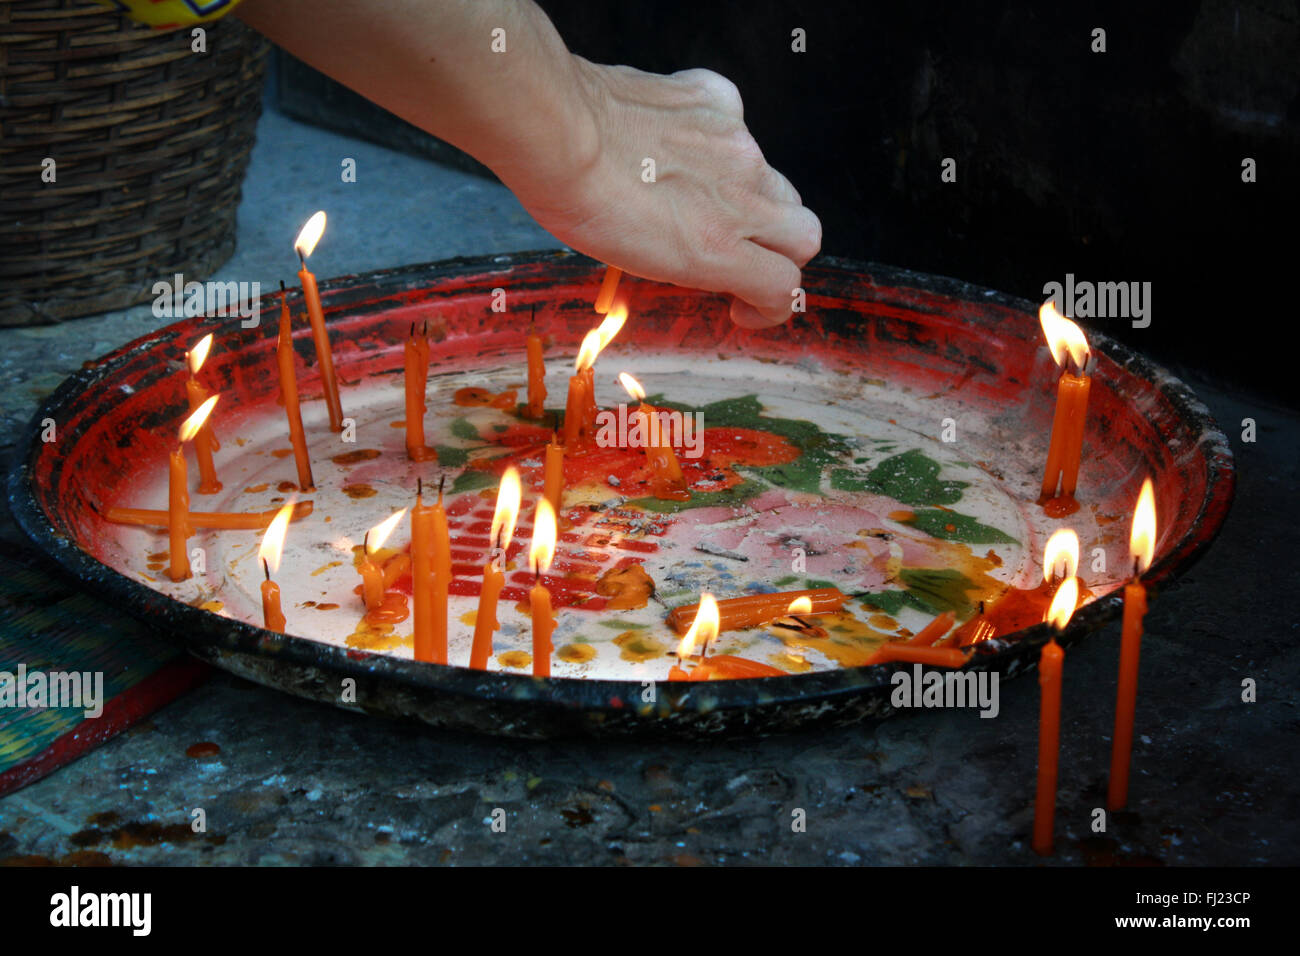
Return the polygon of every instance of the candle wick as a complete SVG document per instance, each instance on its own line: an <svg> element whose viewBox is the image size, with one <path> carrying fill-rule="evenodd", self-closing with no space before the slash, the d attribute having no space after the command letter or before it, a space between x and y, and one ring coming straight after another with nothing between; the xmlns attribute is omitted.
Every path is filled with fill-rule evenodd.
<svg viewBox="0 0 1300 956"><path fill-rule="evenodd" d="M306 268L305 258L300 248L296 248L296 252L298 253L300 260L301 265L303 270L306 271L307 267Z"/></svg>
<svg viewBox="0 0 1300 956"><path fill-rule="evenodd" d="M985 612L985 603L982 599L979 603L979 612L982 616Z"/></svg>
<svg viewBox="0 0 1300 956"><path fill-rule="evenodd" d="M368 539L370 531L367 531L363 538L363 553L369 556Z"/></svg>
<svg viewBox="0 0 1300 956"><path fill-rule="evenodd" d="M1140 559L1135 555L1133 564L1134 570L1134 577L1135 579L1139 578L1141 573L1139 569Z"/></svg>
<svg viewBox="0 0 1300 956"><path fill-rule="evenodd" d="M440 477L438 497L438 502L441 506L443 499L443 491L446 477L445 472Z"/></svg>
<svg viewBox="0 0 1300 956"><path fill-rule="evenodd" d="M417 475L417 497L420 497L422 494L422 477Z"/></svg>
<svg viewBox="0 0 1300 956"><path fill-rule="evenodd" d="M264 569L266 580L270 581L269 563L266 558L263 558L262 561Z"/></svg>

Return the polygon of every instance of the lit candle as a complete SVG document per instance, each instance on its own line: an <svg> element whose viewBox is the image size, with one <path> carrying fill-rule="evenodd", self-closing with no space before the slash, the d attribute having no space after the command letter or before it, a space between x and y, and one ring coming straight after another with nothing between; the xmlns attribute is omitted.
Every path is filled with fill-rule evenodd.
<svg viewBox="0 0 1300 956"><path fill-rule="evenodd" d="M620 302L612 308L597 328L589 331L582 341L575 363L575 373L570 379L565 411L565 446L567 454L576 454L584 433L588 438L595 433L595 422L598 411L594 391L594 363L599 354L620 331L627 318L627 308Z"/></svg>
<svg viewBox="0 0 1300 956"><path fill-rule="evenodd" d="M410 460L420 462L436 459L436 451L425 445L424 414L425 414L429 355L429 345L424 331L417 338L413 322L405 347L404 364L406 450Z"/></svg>
<svg viewBox="0 0 1300 956"><path fill-rule="evenodd" d="M493 517L489 542L492 551L484 567L482 588L476 616L470 662L470 668L485 670L492 647L492 637L499 624L496 614L499 595L504 583L504 566L508 549L512 539L522 496L521 480L515 467L508 467L503 475L498 491L497 502Z"/></svg>
<svg viewBox="0 0 1300 956"><path fill-rule="evenodd" d="M385 577L385 570L372 560L372 556L381 548L407 511L403 508L367 532L363 540L362 554L357 566L362 579L362 597L368 611L376 609L382 604L386 588Z"/></svg>
<svg viewBox="0 0 1300 956"><path fill-rule="evenodd" d="M794 600L802 597L808 599L808 610L799 612L806 614L827 614L840 610L847 599L845 595L834 587L798 591L755 594L716 602L719 612L719 631L758 627L786 614ZM669 612L668 622L677 633L684 633L690 628L700 609L700 604L677 607Z"/></svg>
<svg viewBox="0 0 1300 956"><path fill-rule="evenodd" d="M595 301L594 310L601 315L608 312L613 302L622 273L621 269L611 266L607 266L598 294Z"/></svg>
<svg viewBox="0 0 1300 956"><path fill-rule="evenodd" d="M679 462L670 441L661 439L658 423L659 409L644 402L645 392L635 378L625 372L619 374L618 379L628 393L637 402L636 417L642 434L646 459L652 475L652 493L656 498L678 500L689 500L690 496Z"/></svg>
<svg viewBox="0 0 1300 956"><path fill-rule="evenodd" d="M265 579L261 586L261 591L264 619L264 627L268 630L283 633L286 625L286 619L281 609L280 590L278 586L271 578L271 574L278 570L288 526L295 506L290 502L281 508L266 531L259 549L259 560L264 567Z"/></svg>
<svg viewBox="0 0 1300 956"><path fill-rule="evenodd" d="M219 447L209 419L200 429L193 442L200 478L198 492L202 494L215 494L221 490L223 484L217 479L212 453ZM190 374L186 384L187 397L191 414L212 394L198 382L197 376L209 353L213 337L210 333L201 339L186 356Z"/></svg>
<svg viewBox="0 0 1300 956"><path fill-rule="evenodd" d="M564 446L567 454L576 454L583 435L585 410L589 399L589 389L588 378L585 371L595 359L599 349L599 333L593 328L584 338L575 363L575 373L570 377L564 418L565 438Z"/></svg>
<svg viewBox="0 0 1300 956"><path fill-rule="evenodd" d="M1134 577L1125 587L1124 607L1115 724L1108 792L1108 809L1114 812L1127 804L1128 786L1143 620L1147 607L1147 593L1139 578L1152 564L1156 535L1156 519L1153 486L1150 478L1145 478L1141 489L1131 528L1130 550L1134 559Z"/></svg>
<svg viewBox="0 0 1300 956"><path fill-rule="evenodd" d="M534 333L527 336L526 347L528 370L528 397L526 413L529 418L540 419L545 415L544 405L547 394L545 382L544 345L541 337Z"/></svg>
<svg viewBox="0 0 1300 956"><path fill-rule="evenodd" d="M1073 496L1076 489L1091 381L1087 373L1090 363L1090 350L1083 332L1075 323L1059 315L1050 300L1040 308L1040 322L1055 362L1063 370L1058 382L1058 392L1047 461L1039 502L1049 516L1059 518L1072 513L1079 507Z"/></svg>
<svg viewBox="0 0 1300 956"><path fill-rule="evenodd" d="M1053 637L1041 650L1039 666L1039 680L1041 691L1037 789L1032 842L1032 848L1040 855L1050 855L1053 849L1054 837L1054 819L1058 774L1061 692L1064 652ZM1078 599L1078 581L1070 576L1059 586L1045 619L1060 632L1066 627L1076 607Z"/></svg>
<svg viewBox="0 0 1300 956"><path fill-rule="evenodd" d="M277 358L281 390L284 402L290 437L296 463L300 492L314 491L314 483L301 415L297 385L295 365L295 355L292 342L292 328L290 312L282 282L282 302L277 349Z"/></svg>
<svg viewBox="0 0 1300 956"><path fill-rule="evenodd" d="M693 606L695 610L689 627L678 646L677 652L678 664L670 668L668 680L692 680L692 672L686 671L683 665L695 655L698 644L701 657L706 657L708 644L716 638L720 630L720 612L718 603L711 593L706 592L701 594L699 603ZM702 661L694 670L698 671L703 665ZM707 677L707 671L700 676Z"/></svg>
<svg viewBox="0 0 1300 956"><path fill-rule="evenodd" d="M533 675L549 677L551 669L552 637L556 622L553 612L550 593L541 582L541 577L548 571L554 556L557 535L556 516L548 500L544 497L538 500L529 555L530 568L535 578L535 585L530 591L530 603L533 645Z"/></svg>
<svg viewBox="0 0 1300 956"><path fill-rule="evenodd" d="M305 259L311 255L325 228L326 218L324 211L318 211L306 223L295 241L295 249L299 255L302 268L298 274L306 302L318 361L323 392L328 412L331 431L342 431L342 414L329 337L314 275L307 268Z"/></svg>
<svg viewBox="0 0 1300 956"><path fill-rule="evenodd" d="M550 502L552 509L558 516L561 510L564 481L564 447L558 443L558 434L553 432L552 439L546 448L543 493L545 498Z"/></svg>
<svg viewBox="0 0 1300 956"><path fill-rule="evenodd" d="M214 395L207 399L187 417L180 427L178 447L170 454L168 487L169 497L168 518L169 540L169 576L174 581L186 580L190 575L190 566L188 556L188 537L192 531L190 520L187 470L184 455L184 443L193 439L209 416L219 397Z"/></svg>

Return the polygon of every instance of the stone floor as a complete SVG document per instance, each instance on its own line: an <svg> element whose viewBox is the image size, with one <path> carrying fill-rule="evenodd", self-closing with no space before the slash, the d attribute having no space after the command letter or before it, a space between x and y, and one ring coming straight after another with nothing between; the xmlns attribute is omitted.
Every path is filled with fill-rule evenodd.
<svg viewBox="0 0 1300 956"><path fill-rule="evenodd" d="M1005 684L998 718L983 720L973 711L920 711L866 725L809 735L709 743L520 742L431 731L314 705L221 674L93 753L0 801L0 859L22 856L131 863L492 863L1041 864L1027 848L1036 757L1037 684L1031 678ZM1192 370L1180 369L1232 438L1240 469L1238 498L1220 538L1199 564L1153 602L1144 643L1131 807L1103 835L1090 832L1091 810L1104 803L1118 634L1113 626L1070 651L1065 685L1056 864L1295 864L1300 861L1300 804L1295 774L1300 666L1294 603L1294 557L1281 558L1294 526L1300 422L1296 413L1225 392ZM321 277L457 255L557 246L499 185L266 114L239 214L239 252L215 279L259 280L267 290L296 270L291 241L300 223L319 206L329 210L330 227L311 264ZM78 365L158 325L147 306L52 327L0 330L0 461L7 469L38 402ZM188 826L193 808L207 812L208 833L195 835ZM357 159L358 182L339 182L342 158ZM1246 416L1259 423L1256 443L1238 441ZM215 742L220 751L196 758L185 751L198 742ZM1241 681L1257 681L1258 703L1241 702ZM0 536L11 543L21 536L4 514ZM495 808L505 810L505 833L488 826ZM791 828L797 808L807 813L804 832Z"/></svg>

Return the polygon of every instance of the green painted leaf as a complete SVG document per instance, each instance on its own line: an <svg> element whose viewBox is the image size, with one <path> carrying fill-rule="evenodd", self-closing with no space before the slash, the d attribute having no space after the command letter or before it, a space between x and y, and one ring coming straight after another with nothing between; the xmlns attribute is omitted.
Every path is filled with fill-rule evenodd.
<svg viewBox="0 0 1300 956"><path fill-rule="evenodd" d="M459 447L439 445L434 447L437 453L439 464L444 467L463 467L468 460L468 450Z"/></svg>
<svg viewBox="0 0 1300 956"><path fill-rule="evenodd" d="M959 481L938 479L940 465L916 448L886 459L866 476L862 489L891 497L900 502L913 505L952 504L961 499L962 491L970 483Z"/></svg>
<svg viewBox="0 0 1300 956"><path fill-rule="evenodd" d="M951 610L960 618L968 617L974 610L974 605L968 596L969 592L978 590L977 586L962 572L951 569L903 569L898 576L906 588L909 596L936 614Z"/></svg>
<svg viewBox="0 0 1300 956"><path fill-rule="evenodd" d="M498 479L497 475L491 472L473 469L469 469L460 473L454 481L450 490L451 495L471 491L495 485Z"/></svg>
<svg viewBox="0 0 1300 956"><path fill-rule="evenodd" d="M907 523L936 538L959 541L972 544L981 543L1015 543L1015 539L998 529L984 525L970 516L951 511L939 509L919 509Z"/></svg>
<svg viewBox="0 0 1300 956"><path fill-rule="evenodd" d="M597 622L602 626L618 630L638 630L647 629L648 625L641 623L616 619L611 620L603 619Z"/></svg>
<svg viewBox="0 0 1300 956"><path fill-rule="evenodd" d="M799 579L795 576L791 575L789 576L785 576L772 582L773 586L778 587L784 587L797 581Z"/></svg>
<svg viewBox="0 0 1300 956"><path fill-rule="evenodd" d="M627 504L641 508L646 511L657 513L675 513L701 507L735 506L759 494L763 489L758 482L746 480L735 486L715 492L692 492L691 498L686 501L665 500L652 497L645 497L628 500Z"/></svg>
<svg viewBox="0 0 1300 956"><path fill-rule="evenodd" d="M892 616L896 616L905 607L910 607L924 612L930 610L929 606L905 590L889 590L861 595L860 600L865 606L879 610Z"/></svg>
<svg viewBox="0 0 1300 956"><path fill-rule="evenodd" d="M807 579L805 583L805 589L817 589L832 588L837 586L835 582L818 579Z"/></svg>
<svg viewBox="0 0 1300 956"><path fill-rule="evenodd" d="M476 441L480 440L480 436L476 428L465 417L459 417L454 419L450 426L450 430L453 436L460 438L464 440Z"/></svg>

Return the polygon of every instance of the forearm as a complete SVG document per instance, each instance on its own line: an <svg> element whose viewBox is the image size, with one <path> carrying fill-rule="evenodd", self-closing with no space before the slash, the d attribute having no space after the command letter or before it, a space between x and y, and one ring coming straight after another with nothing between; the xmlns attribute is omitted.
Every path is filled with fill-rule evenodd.
<svg viewBox="0 0 1300 956"><path fill-rule="evenodd" d="M599 146L591 109L578 74L580 67L542 10L529 0L389 0L379 5L352 0L247 0L236 9L239 16L292 54L411 123L473 155L510 184L528 166L527 176L536 176L540 166L558 180L573 177L593 163ZM493 30L504 29L505 52L493 52Z"/></svg>

